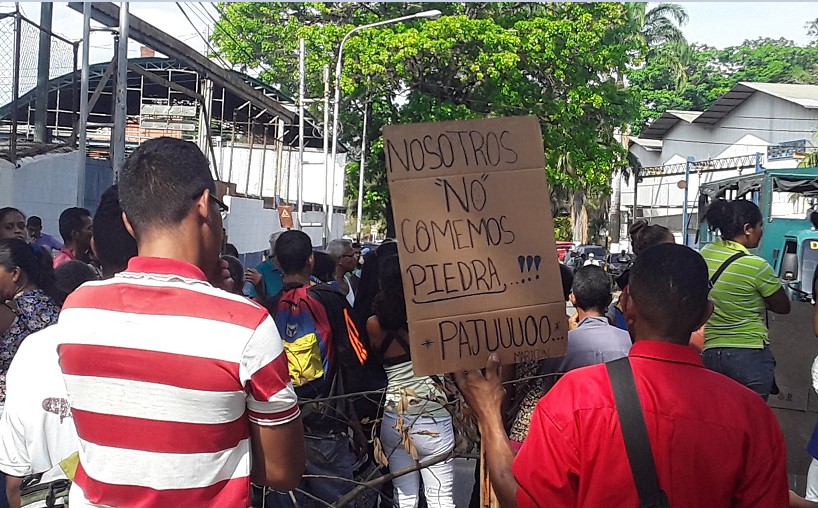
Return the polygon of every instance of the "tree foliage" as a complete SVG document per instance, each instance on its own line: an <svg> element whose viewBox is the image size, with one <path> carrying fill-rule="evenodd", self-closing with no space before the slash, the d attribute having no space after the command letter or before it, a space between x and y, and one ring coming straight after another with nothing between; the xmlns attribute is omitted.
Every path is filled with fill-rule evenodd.
<svg viewBox="0 0 818 508"><path fill-rule="evenodd" d="M805 24L805 28L807 29L807 34L812 40L810 45L814 45L818 44L818 18Z"/></svg>
<svg viewBox="0 0 818 508"><path fill-rule="evenodd" d="M688 43L681 30L688 20L687 12L680 4L661 3L648 11L645 3L632 3L628 5L630 21L636 25L638 35L647 47L646 62L666 67L667 71L675 80L677 86L683 88L686 82L686 75L684 71L684 66L689 56L689 50Z"/></svg>
<svg viewBox="0 0 818 508"><path fill-rule="evenodd" d="M740 45L719 49L704 45L692 45L685 66L686 86L680 87L665 65L659 60L648 59L644 66L630 70L628 74L629 83L642 100L636 131L650 119L656 118L667 109L704 110L740 81L784 83L818 84L818 46L799 47L792 41L785 39L760 38L746 41ZM662 45L656 52L672 52L673 48Z"/></svg>
<svg viewBox="0 0 818 508"><path fill-rule="evenodd" d="M616 77L641 61L645 44L634 35L625 4L611 3L428 3L421 6L409 3L225 3L220 5L222 16L212 36L220 53L232 62L261 69L261 78L291 92L297 89L297 47L300 36L306 40L308 97L323 96L322 67L332 64L342 37L354 27L426 9L439 9L445 14L439 19L396 24L359 31L345 43L342 79L342 140L352 152L360 143L364 101L371 104L367 136L372 148L367 160L366 211L380 216L388 202L380 127L387 124L497 116L536 115L542 126L548 178L552 185L590 190L607 188L611 172L625 164L625 150L614 140L614 130L633 121L638 111L637 96L617 83ZM353 197L357 190L357 180L347 187ZM352 175L357 179L357 164L353 165Z"/></svg>

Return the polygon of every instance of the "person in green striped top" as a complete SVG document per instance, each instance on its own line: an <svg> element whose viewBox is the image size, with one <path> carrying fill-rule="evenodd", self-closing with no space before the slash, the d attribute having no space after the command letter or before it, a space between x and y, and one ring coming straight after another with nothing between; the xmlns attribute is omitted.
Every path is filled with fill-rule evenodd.
<svg viewBox="0 0 818 508"><path fill-rule="evenodd" d="M700 250L707 264L711 278L724 266L722 272L712 286L710 297L716 309L705 326L705 342L701 359L708 368L724 374L752 389L767 400L774 386L774 373L775 361L769 347L768 331L765 322L766 310L781 314L790 313L790 302L772 268L766 260L748 252L759 245L763 229L762 215L757 205L747 200L716 200L708 208L703 216L711 229L720 231L720 238Z"/></svg>

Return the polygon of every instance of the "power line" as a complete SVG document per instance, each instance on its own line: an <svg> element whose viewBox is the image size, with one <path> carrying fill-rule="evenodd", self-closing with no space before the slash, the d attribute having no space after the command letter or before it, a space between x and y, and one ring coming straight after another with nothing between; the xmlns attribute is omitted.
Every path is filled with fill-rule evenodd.
<svg viewBox="0 0 818 508"><path fill-rule="evenodd" d="M210 22L203 18L199 12L199 11L193 8L196 5L192 3L186 3L187 8L196 16L199 21L203 23L206 27L210 27Z"/></svg>
<svg viewBox="0 0 818 508"><path fill-rule="evenodd" d="M233 41L237 48L250 60L259 60L261 63L261 56L256 56L248 52L244 45L239 42L230 32L221 27L219 27L226 36ZM212 4L216 9L220 16L220 21L224 21L231 26L238 32L239 30L225 14L223 10L216 4ZM214 26L214 32L219 23L217 22Z"/></svg>
<svg viewBox="0 0 818 508"><path fill-rule="evenodd" d="M206 37L204 37L183 8L180 2L175 2L176 5L181 12L199 36L205 43L208 48L212 51L215 56L222 64L226 68L232 68L221 56L220 54L213 49Z"/></svg>
<svg viewBox="0 0 818 508"><path fill-rule="evenodd" d="M213 23L214 29L218 22L218 21L206 7L207 4L200 2L196 3L192 2L188 5L193 6L197 6L197 10L203 11L205 15L210 18Z"/></svg>
<svg viewBox="0 0 818 508"><path fill-rule="evenodd" d="M259 66L262 70L270 71L271 69L263 64L263 55L260 51L258 55L249 52L245 45L234 37L232 33L221 26L223 22L231 27L238 35L241 31L230 19L218 5L217 3L211 4L221 16L214 26L214 33L216 27L235 44L237 50L241 52L250 60L258 60ZM295 56L295 48L293 51L279 50L275 50L269 53L286 56Z"/></svg>
<svg viewBox="0 0 818 508"><path fill-rule="evenodd" d="M214 32L217 27L221 29L222 33L235 44L236 49L249 59L258 61L262 70L271 70L262 61L263 55L251 53L244 44L238 41L232 33L219 26L223 22L239 32L238 28L230 19L218 4L210 4L220 14L220 19L216 20L202 2L198 2L197 11L202 12L214 22ZM531 112L534 108L515 104L509 104L499 101L483 101L472 99L465 98L452 100L449 102L462 104L483 109L488 108L492 109L499 108L516 112L527 113ZM665 141L674 141L686 143L697 143L730 146L761 146L757 144L735 143L708 141L692 141L666 138ZM803 130L791 129L771 129L747 127L720 127L726 129L766 132L803 132ZM463 92L463 89L445 85L435 85L431 87L447 91ZM757 120L782 120L786 118L760 117L746 117ZM791 120L804 121L812 121L818 125L818 120L798 118L790 118ZM531 106L540 105L544 102L537 102ZM201 21L207 23L202 17L197 15ZM213 47L208 44L211 49L218 55Z"/></svg>

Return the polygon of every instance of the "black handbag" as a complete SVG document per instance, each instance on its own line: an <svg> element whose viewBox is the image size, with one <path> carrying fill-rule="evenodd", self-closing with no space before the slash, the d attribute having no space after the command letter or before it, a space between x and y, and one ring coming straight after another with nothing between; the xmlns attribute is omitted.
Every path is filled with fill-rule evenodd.
<svg viewBox="0 0 818 508"><path fill-rule="evenodd" d="M640 501L640 508L670 508L670 503L666 493L658 485L654 460L642 409L629 359L625 357L605 363L611 384L629 463L631 468Z"/></svg>

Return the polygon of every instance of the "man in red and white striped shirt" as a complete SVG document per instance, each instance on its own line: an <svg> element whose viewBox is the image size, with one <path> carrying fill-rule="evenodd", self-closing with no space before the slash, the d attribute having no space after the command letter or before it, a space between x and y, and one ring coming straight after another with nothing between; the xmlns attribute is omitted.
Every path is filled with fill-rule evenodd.
<svg viewBox="0 0 818 508"><path fill-rule="evenodd" d="M139 255L129 262L128 269L111 280L85 285L67 299L58 325L62 339L58 351L80 443L80 463L70 497L71 506L155 507L190 506L203 507L246 507L250 505L250 481L285 490L296 487L304 467L304 441L299 408L289 377L286 357L274 322L262 307L212 286L207 280L219 281L223 275L219 257L224 206L217 198L206 160L195 144L167 137L146 141L130 156L119 178L119 193L127 228L136 237Z"/></svg>

